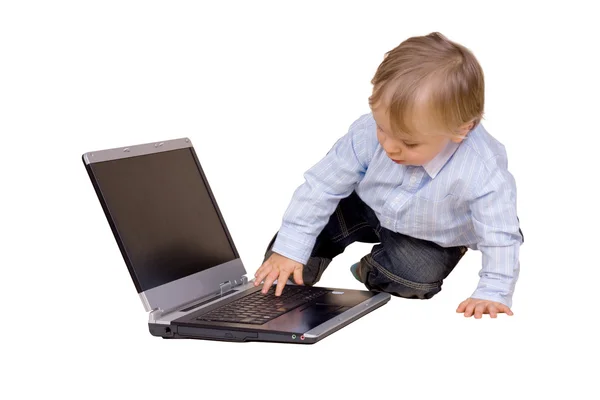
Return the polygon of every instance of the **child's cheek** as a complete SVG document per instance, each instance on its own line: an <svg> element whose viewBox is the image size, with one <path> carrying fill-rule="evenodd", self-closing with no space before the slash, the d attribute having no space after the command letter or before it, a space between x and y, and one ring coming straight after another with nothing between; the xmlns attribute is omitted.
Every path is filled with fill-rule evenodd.
<svg viewBox="0 0 600 400"><path fill-rule="evenodd" d="M429 160L427 156L427 155L417 151L412 151L409 155L413 165L422 165L426 164Z"/></svg>

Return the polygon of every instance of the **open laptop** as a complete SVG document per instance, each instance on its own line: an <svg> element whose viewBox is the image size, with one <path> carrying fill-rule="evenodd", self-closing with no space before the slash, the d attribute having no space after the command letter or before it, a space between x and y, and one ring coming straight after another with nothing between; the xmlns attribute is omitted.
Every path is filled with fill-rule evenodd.
<svg viewBox="0 0 600 400"><path fill-rule="evenodd" d="M165 338L187 338L232 341L255 341L301 343L314 343L388 302L391 296L386 293L293 285L287 284L281 297L274 297L274 285L266 295L247 278L245 269L190 140L184 138L172 140L84 153L82 159L136 288L149 315L149 330L152 335Z"/></svg>

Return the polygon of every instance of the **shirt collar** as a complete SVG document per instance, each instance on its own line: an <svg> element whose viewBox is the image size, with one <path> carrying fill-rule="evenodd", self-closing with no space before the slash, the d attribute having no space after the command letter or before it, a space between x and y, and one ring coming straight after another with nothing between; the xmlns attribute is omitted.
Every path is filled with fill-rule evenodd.
<svg viewBox="0 0 600 400"><path fill-rule="evenodd" d="M459 147L460 143L456 143L450 140L443 150L430 161L422 166L433 180Z"/></svg>

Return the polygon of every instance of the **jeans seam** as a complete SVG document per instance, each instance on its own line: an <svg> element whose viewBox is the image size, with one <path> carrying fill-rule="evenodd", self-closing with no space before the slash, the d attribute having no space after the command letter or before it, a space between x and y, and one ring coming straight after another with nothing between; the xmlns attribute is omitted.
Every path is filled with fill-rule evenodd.
<svg viewBox="0 0 600 400"><path fill-rule="evenodd" d="M342 234L343 235L348 236L348 230L342 213L340 208L339 206L336 210L336 212L337 218L341 228Z"/></svg>
<svg viewBox="0 0 600 400"><path fill-rule="evenodd" d="M378 224L376 230L375 228L375 232L379 239L381 240L381 232L383 228L382 228L381 224Z"/></svg>
<svg viewBox="0 0 600 400"><path fill-rule="evenodd" d="M400 277L392 273L386 269L374 260L374 256L383 252L385 250L381 249L372 253L371 256L366 258L366 261L374 267L380 272L388 278L393 281L400 284L413 289L424 290L428 290L435 289L439 288L439 282L430 284L413 282Z"/></svg>
<svg viewBox="0 0 600 400"><path fill-rule="evenodd" d="M338 241L347 237L351 234L369 225L367 222L362 222L354 226L349 230L346 230L345 234L344 232L333 237L330 239L334 242L338 242Z"/></svg>

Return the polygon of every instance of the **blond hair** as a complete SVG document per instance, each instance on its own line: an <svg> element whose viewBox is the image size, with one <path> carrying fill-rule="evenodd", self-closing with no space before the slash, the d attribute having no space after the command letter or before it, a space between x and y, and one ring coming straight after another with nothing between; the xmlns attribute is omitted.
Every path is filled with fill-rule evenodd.
<svg viewBox="0 0 600 400"><path fill-rule="evenodd" d="M383 61L379 66L372 80L373 92L369 99L369 103L372 109L383 105L387 110L393 132L403 132L410 135L415 125L411 121L420 110L432 123L454 136L458 128L472 121L477 125L483 116L484 106L484 78L482 69L475 57L467 48L451 41L441 34L435 32L428 35L409 38L387 53Z"/></svg>

